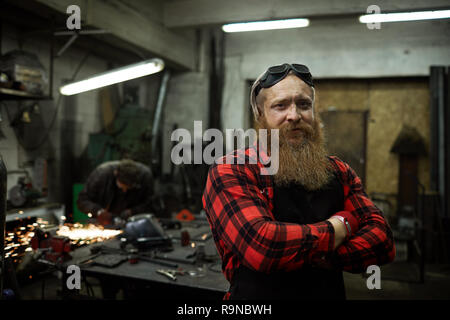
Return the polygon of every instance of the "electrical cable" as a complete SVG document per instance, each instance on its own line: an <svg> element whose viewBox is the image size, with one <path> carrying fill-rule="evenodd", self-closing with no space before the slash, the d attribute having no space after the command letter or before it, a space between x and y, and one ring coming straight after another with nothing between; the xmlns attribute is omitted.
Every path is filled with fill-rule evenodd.
<svg viewBox="0 0 450 320"><path fill-rule="evenodd" d="M47 140L50 133L53 128L56 119L59 112L60 104L62 96L60 92L57 101L54 114L49 126L46 130L46 131L43 137L40 142L36 145L32 147L27 147L22 144L24 143L21 143L22 147L27 151L34 151L40 148ZM20 141L19 137L17 141Z"/></svg>

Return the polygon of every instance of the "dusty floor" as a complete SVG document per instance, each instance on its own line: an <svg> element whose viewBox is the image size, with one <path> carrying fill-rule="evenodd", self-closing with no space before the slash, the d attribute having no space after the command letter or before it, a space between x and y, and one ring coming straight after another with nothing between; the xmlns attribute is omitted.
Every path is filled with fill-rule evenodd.
<svg viewBox="0 0 450 320"><path fill-rule="evenodd" d="M394 263L381 268L381 289L375 289L369 290L367 286L368 279L364 275L344 273L347 295L347 299L352 300L446 300L450 299L450 266L446 265L425 265L424 283L420 283L420 274L418 266L404 263Z"/></svg>
<svg viewBox="0 0 450 320"><path fill-rule="evenodd" d="M348 300L446 300L450 299L450 265L425 265L425 272L424 283L419 283L419 268L415 265L400 263L394 263L381 268L381 289L368 289L367 284L369 275L344 273L347 297ZM21 291L23 299L32 300L40 300L42 297L42 280L39 279L22 287ZM60 289L60 280L55 276L50 276L45 279L44 296L45 299L60 299L58 292ZM96 279L92 278L87 278L90 284L95 298L102 298L101 290ZM88 293L85 285L82 283L81 293L87 295ZM118 299L123 299L123 295L119 291Z"/></svg>

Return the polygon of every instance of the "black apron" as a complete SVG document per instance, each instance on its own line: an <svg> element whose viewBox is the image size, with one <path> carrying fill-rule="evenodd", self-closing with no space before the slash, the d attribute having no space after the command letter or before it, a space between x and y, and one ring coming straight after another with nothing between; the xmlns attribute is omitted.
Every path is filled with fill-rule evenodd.
<svg viewBox="0 0 450 320"><path fill-rule="evenodd" d="M242 265L235 271L230 291L230 299L310 299L341 300L345 299L345 290L342 271L326 270L304 265L301 269L289 272L283 271L268 274L254 271ZM273 213L276 220L282 222L288 222L302 224L311 224L326 220L336 212L343 210L343 202L344 196L342 186L335 176L328 185L319 191L307 191L301 185L279 186L274 185L274 208Z"/></svg>

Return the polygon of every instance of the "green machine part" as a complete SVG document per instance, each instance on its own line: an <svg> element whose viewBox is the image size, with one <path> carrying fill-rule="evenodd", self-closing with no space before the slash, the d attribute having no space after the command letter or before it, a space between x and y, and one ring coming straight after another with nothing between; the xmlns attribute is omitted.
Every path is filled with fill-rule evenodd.
<svg viewBox="0 0 450 320"><path fill-rule="evenodd" d="M120 109L118 116L114 123L115 130L120 130L120 134L116 137L115 142L119 145L119 149L115 149L114 157L119 160L123 154L127 154L130 157L142 162L146 163L145 159L142 159L142 153L148 154L151 150L148 146L148 150L142 150L146 147L144 141L145 136L148 136L148 140L150 139L151 123L152 115L149 110L139 107L136 105L129 105Z"/></svg>
<svg viewBox="0 0 450 320"><path fill-rule="evenodd" d="M89 137L88 149L87 151L90 162L92 169L96 167L102 163L113 160L113 148L114 138L111 136L104 133L96 133L94 134L90 134Z"/></svg>
<svg viewBox="0 0 450 320"><path fill-rule="evenodd" d="M86 223L89 218L86 214L78 210L77 203L79 193L81 192L84 186L84 184L79 184L79 183L73 185L73 202L72 200L73 206L73 222Z"/></svg>
<svg viewBox="0 0 450 320"><path fill-rule="evenodd" d="M120 108L113 124L113 129L114 133L110 134L102 133L89 134L88 155L93 170L97 166L107 161L116 160L126 157L145 163L149 163L151 150L149 140L150 142L151 122L152 116L151 111L138 106L130 104Z"/></svg>

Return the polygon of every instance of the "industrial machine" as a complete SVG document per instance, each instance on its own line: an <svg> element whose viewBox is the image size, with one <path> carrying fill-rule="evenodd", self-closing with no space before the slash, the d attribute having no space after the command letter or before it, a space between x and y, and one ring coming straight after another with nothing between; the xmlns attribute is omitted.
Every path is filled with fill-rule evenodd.
<svg viewBox="0 0 450 320"><path fill-rule="evenodd" d="M20 207L31 206L38 199L43 196L38 190L34 188L28 176L23 176L18 178L18 181L16 185L12 187L9 191L9 201L12 207L18 208Z"/></svg>

